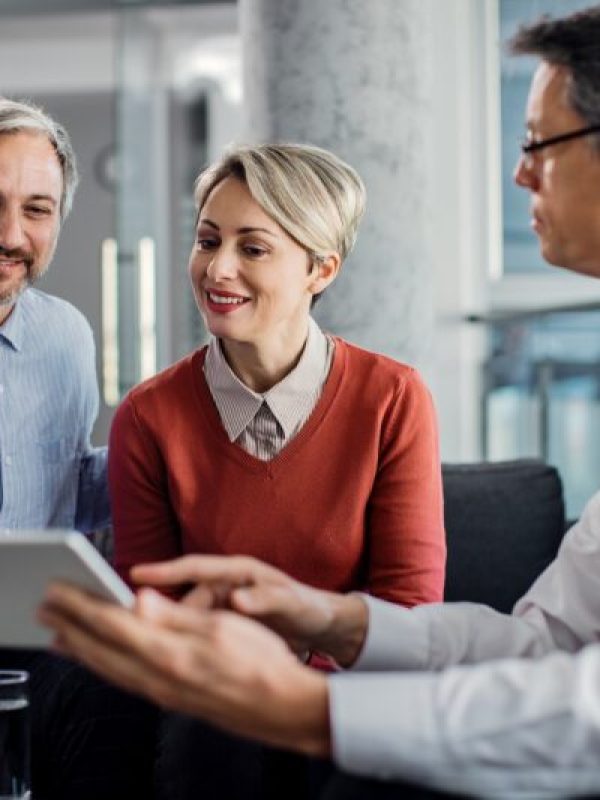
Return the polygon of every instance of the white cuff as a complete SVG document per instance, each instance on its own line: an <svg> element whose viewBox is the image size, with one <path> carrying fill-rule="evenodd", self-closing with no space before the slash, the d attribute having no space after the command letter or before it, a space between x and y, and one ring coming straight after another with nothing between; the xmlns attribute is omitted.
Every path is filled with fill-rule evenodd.
<svg viewBox="0 0 600 800"><path fill-rule="evenodd" d="M369 616L367 633L363 647L351 670L356 671L380 671L404 669L409 670L427 669L430 657L429 628L422 620L416 619L414 611L373 597L366 594L360 594L368 608Z"/></svg>

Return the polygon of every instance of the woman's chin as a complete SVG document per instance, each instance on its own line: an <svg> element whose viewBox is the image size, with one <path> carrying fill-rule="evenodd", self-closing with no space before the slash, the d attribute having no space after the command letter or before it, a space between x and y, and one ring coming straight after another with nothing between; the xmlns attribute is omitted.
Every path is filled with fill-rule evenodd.
<svg viewBox="0 0 600 800"><path fill-rule="evenodd" d="M245 326L241 325L226 317L222 318L211 314L205 315L203 313L203 318L206 329L213 336L220 339L234 343L244 343L251 339L248 335L248 331Z"/></svg>

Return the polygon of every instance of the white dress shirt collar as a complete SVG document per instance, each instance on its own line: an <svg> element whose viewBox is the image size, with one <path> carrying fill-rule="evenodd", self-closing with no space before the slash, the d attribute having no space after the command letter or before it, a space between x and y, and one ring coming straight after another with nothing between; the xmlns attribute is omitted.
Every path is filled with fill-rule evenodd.
<svg viewBox="0 0 600 800"><path fill-rule="evenodd" d="M308 335L301 357L295 368L278 383L263 394L256 393L244 384L232 371L223 354L218 339L213 337L209 343L204 365L204 370L207 382L230 441L236 441L251 422L265 401L283 430L286 441L311 412L330 367L330 346L327 338L313 319L309 318Z"/></svg>

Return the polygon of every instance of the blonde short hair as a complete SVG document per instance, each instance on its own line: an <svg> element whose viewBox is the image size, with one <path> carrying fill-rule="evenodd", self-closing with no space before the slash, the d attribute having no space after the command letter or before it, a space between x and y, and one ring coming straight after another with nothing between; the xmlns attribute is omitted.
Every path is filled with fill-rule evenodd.
<svg viewBox="0 0 600 800"><path fill-rule="evenodd" d="M226 151L221 159L201 173L195 184L195 198L197 209L201 210L212 190L225 178L232 176L244 181L257 204L315 259L322 259L332 252L337 252L343 261L353 247L359 223L365 208L366 194L363 182L354 169L330 152L314 146L291 144L239 145Z"/></svg>

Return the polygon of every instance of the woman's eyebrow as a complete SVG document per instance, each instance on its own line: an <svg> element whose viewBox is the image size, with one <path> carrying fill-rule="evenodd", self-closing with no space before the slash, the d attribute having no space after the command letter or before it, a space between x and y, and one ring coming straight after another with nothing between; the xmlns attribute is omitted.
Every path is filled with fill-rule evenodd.
<svg viewBox="0 0 600 800"><path fill-rule="evenodd" d="M265 233L276 238L277 233L271 230L258 226L244 226L237 229L236 234L245 234L259 232ZM219 225L207 218L201 218L198 223L200 225L206 225L217 231L221 230L220 229Z"/></svg>
<svg viewBox="0 0 600 800"><path fill-rule="evenodd" d="M271 236L276 236L276 233L266 228L250 226L246 226L238 229L237 232L244 234L249 233L260 232L265 233Z"/></svg>
<svg viewBox="0 0 600 800"><path fill-rule="evenodd" d="M198 224L204 224L209 226L216 230L219 230L219 226L215 223L209 219L205 218L201 218L198 220Z"/></svg>

